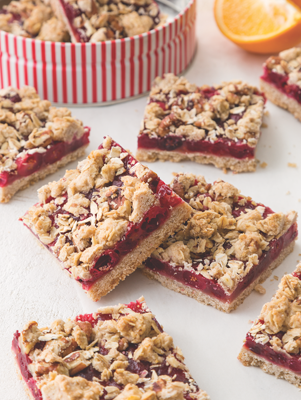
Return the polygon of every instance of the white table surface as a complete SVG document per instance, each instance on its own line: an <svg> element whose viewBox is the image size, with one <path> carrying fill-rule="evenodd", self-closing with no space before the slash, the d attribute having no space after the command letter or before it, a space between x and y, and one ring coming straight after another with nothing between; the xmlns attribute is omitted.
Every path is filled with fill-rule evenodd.
<svg viewBox="0 0 301 400"><path fill-rule="evenodd" d="M253 292L236 311L228 315L164 288L159 283L148 280L137 271L117 287L113 292L97 303L90 301L77 285L62 272L54 259L47 251L37 245L36 241L18 219L32 205L37 201L37 189L51 180L58 180L64 173L63 169L52 176L17 194L9 204L0 206L1 295L0 308L0 386L1 400L25 400L26 396L21 383L17 378L10 350L12 336L15 330L20 329L30 320L37 320L43 327L57 318L67 318L81 313L94 311L100 306L135 300L143 294L148 304L168 333L172 335L176 344L182 348L187 364L200 387L207 391L213 399L239 400L268 399L278 400L287 399L294 400L301 398L298 389L286 382L264 373L258 368L244 366L236 359L251 321L257 317L263 304L270 300L279 282L270 278L263 285L267 291L264 296ZM300 158L301 140L301 124L286 112L268 102L266 107L270 114L264 119L268 127L264 129L258 146L257 159L268 164L265 169L259 167L255 173L243 174L226 174L212 166L204 166L187 162L178 164L168 163L149 164L166 182L170 182L173 171L203 174L209 182L222 178L237 186L242 192L278 211L301 210L301 162ZM198 38L198 49L193 64L186 74L189 80L198 84L213 84L225 80L241 79L257 85L262 63L266 57L250 54L240 49L223 37L215 25L212 9L213 1L199 0L197 32ZM91 141L88 151L96 149L104 136L109 134L124 147L135 153L138 132L146 101L145 97L127 103L99 108L73 108L73 114L91 127ZM273 274L280 277L285 273L293 270L301 252L300 240L298 240L294 251ZM288 167L289 162L298 164L297 168ZM76 167L75 162L67 168Z"/></svg>

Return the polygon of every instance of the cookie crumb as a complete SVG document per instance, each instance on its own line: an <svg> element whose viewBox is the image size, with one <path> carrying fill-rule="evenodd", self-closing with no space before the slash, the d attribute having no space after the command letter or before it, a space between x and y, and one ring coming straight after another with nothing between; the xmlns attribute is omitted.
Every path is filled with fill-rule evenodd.
<svg viewBox="0 0 301 400"><path fill-rule="evenodd" d="M260 165L261 168L266 168L268 164L266 162L262 162Z"/></svg>
<svg viewBox="0 0 301 400"><path fill-rule="evenodd" d="M279 279L279 277L275 275L273 277L277 282Z"/></svg>
<svg viewBox="0 0 301 400"><path fill-rule="evenodd" d="M297 168L297 164L295 163L288 163L288 167L295 168Z"/></svg>
<svg viewBox="0 0 301 400"><path fill-rule="evenodd" d="M228 172L226 168L223 168L223 173L225 174L229 173Z"/></svg>
<svg viewBox="0 0 301 400"><path fill-rule="evenodd" d="M269 126L265 123L263 123L262 126L262 128L267 128Z"/></svg>
<svg viewBox="0 0 301 400"><path fill-rule="evenodd" d="M289 191L287 191L286 195L290 195L292 193Z"/></svg>
<svg viewBox="0 0 301 400"><path fill-rule="evenodd" d="M249 324L253 324L254 321L250 320L248 322Z"/></svg>
<svg viewBox="0 0 301 400"><path fill-rule="evenodd" d="M264 294L266 293L266 289L261 285L259 284L255 286L255 291L260 294Z"/></svg>
<svg viewBox="0 0 301 400"><path fill-rule="evenodd" d="M265 116L268 116L269 115L269 111L267 110L265 110L264 113Z"/></svg>

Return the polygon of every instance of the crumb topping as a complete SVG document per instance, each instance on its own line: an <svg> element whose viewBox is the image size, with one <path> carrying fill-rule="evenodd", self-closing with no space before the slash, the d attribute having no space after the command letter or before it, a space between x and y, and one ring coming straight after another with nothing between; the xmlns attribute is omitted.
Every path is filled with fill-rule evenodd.
<svg viewBox="0 0 301 400"><path fill-rule="evenodd" d="M297 213L292 211L286 215L282 213L274 213L271 209L253 201L250 197L242 196L239 190L229 183L219 180L209 185L203 176L196 176L192 174L174 174L175 176L170 186L179 196L189 203L193 210L192 218L183 224L181 229L167 240L154 252L152 256L177 268L184 269L203 276L208 279L213 279L222 286L226 292L232 293L239 283L269 250L273 245L276 239L280 238L296 221Z"/></svg>
<svg viewBox="0 0 301 400"><path fill-rule="evenodd" d="M286 275L282 278L277 291L275 295L270 302L265 304L262 309L260 316L254 323L248 334L254 339L256 343L266 344L271 347L276 351L285 351L291 354L300 354L301 344L301 264L299 264L294 272Z"/></svg>
<svg viewBox="0 0 301 400"><path fill-rule="evenodd" d="M50 246L51 250L64 264L75 279L85 281L93 278L95 264L101 255L105 255L108 250L113 248L117 243L125 240L125 236L133 226L140 223L148 211L154 207L160 206L160 194L156 194L157 187L163 183L154 172L139 163L120 146L107 137L97 151L92 151L86 159L79 163L76 170L67 171L64 177L57 181L44 186L38 191L40 203L31 208L23 218L24 223L36 234L42 243ZM181 201L176 194L171 195Z"/></svg>
<svg viewBox="0 0 301 400"><path fill-rule="evenodd" d="M225 139L246 144L255 148L260 136L260 128L262 123L265 99L258 89L240 81L226 82L214 87L205 86L199 87L189 82L183 77L178 77L172 74L166 74L164 78L156 78L149 97L140 134L146 134L152 137L163 137L171 135L190 140L205 140L213 143L220 139Z"/></svg>
<svg viewBox="0 0 301 400"><path fill-rule="evenodd" d="M48 40L56 42L67 41L69 37L64 24L54 17L50 6L41 0L22 0L16 1L12 0L9 4L4 6L0 11L0 30L2 30L20 36L35 38L42 40Z"/></svg>
<svg viewBox="0 0 301 400"><path fill-rule="evenodd" d="M269 71L277 72L275 73L288 77L287 84L290 85L296 85L301 89L301 74L300 70L301 64L301 48L292 48L287 50L286 50L279 53L279 56L273 56L269 57L265 64L264 64Z"/></svg>
<svg viewBox="0 0 301 400"><path fill-rule="evenodd" d="M76 119L71 116L71 111L66 108L59 108L51 107L51 103L46 100L41 100L33 87L26 86L20 89L10 88L0 90L0 173L6 171L10 173L17 169L19 160L34 153L45 153L48 148L55 142L61 141L70 143L73 139L79 139L85 132L82 122Z"/></svg>
<svg viewBox="0 0 301 400"><path fill-rule="evenodd" d="M68 42L70 41L70 37L63 22L56 18L57 17L52 17L52 18L43 23L43 24L37 37L37 39L45 41L60 42Z"/></svg>
<svg viewBox="0 0 301 400"><path fill-rule="evenodd" d="M172 337L165 333L141 298L135 303L100 309L94 314L80 316L72 320L63 321L58 319L48 328L38 328L37 322L29 322L19 336L19 344L23 353L27 354L30 360L28 368L43 396L50 400L74 400L78 399L91 400L113 399L120 400L174 400L195 399L204 400L209 399L206 393L199 389L184 363L184 358L180 349L174 346Z"/></svg>
<svg viewBox="0 0 301 400"><path fill-rule="evenodd" d="M152 0L64 0L65 6L72 7L75 17L72 22L73 26L79 33L80 40L94 42L116 39L142 34L152 29L163 21L158 5Z"/></svg>

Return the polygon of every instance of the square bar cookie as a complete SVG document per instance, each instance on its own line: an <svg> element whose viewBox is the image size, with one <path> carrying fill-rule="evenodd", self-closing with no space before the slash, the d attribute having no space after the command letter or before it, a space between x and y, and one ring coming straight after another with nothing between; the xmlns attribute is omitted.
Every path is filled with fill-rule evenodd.
<svg viewBox="0 0 301 400"><path fill-rule="evenodd" d="M287 110L294 115L297 119L301 121L301 71L300 73L301 65L301 48L293 48L280 52L278 56L270 56L263 66L263 74L260 79L260 86L266 97L275 104Z"/></svg>
<svg viewBox="0 0 301 400"><path fill-rule="evenodd" d="M109 137L106 137L99 149L91 152L87 159L79 163L76 170L67 171L64 177L57 182L50 183L39 190L39 203L32 207L22 219L24 223L32 232L57 259L70 275L80 283L91 299L97 301L109 292L137 268L169 235L177 230L190 217L192 208L176 194L152 171L139 163L126 151Z"/></svg>
<svg viewBox="0 0 301 400"><path fill-rule="evenodd" d="M51 103L46 100L41 100L33 87L26 86L20 89L10 88L0 90L0 202L8 202L17 191L25 188L57 170L68 163L75 160L84 155L85 149L89 143L90 128L83 127L83 123L71 116L71 111L66 108L51 107Z"/></svg>
<svg viewBox="0 0 301 400"><path fill-rule="evenodd" d="M258 89L245 83L238 81L223 83L214 87L205 86L199 87L190 83L183 77L178 77L172 74L167 74L164 79L156 78L150 94L138 140L137 158L141 161L176 161L190 160L205 164L213 164L217 167L230 169L236 172L255 171L256 167L255 153L260 134L260 130L262 123L265 99Z"/></svg>
<svg viewBox="0 0 301 400"><path fill-rule="evenodd" d="M176 174L170 186L177 193L190 204L194 211L191 219L175 234L170 236L152 255L144 264L142 270L147 277L155 279L168 288L191 297L205 304L226 312L230 312L238 307L257 285L265 280L293 249L298 234L296 221L297 213L292 211L286 215L274 212L268 207L256 202L249 197L241 195L239 190L232 185L221 180L208 185L203 176L196 176L192 174Z"/></svg>
<svg viewBox="0 0 301 400"><path fill-rule="evenodd" d="M301 264L299 264L294 272L286 275L282 278L277 291L271 301L263 306L260 316L254 323L252 327L247 334L243 347L238 358L245 366L256 366L261 368L265 372L274 375L278 378L284 379L300 388L301 386L301 273Z"/></svg>
<svg viewBox="0 0 301 400"><path fill-rule="evenodd" d="M151 0L55 0L51 0L51 5L57 17L64 21L73 42L96 42L119 39L141 34L149 31L157 26L160 22L164 21L164 17L160 13L159 7L155 1Z"/></svg>
<svg viewBox="0 0 301 400"><path fill-rule="evenodd" d="M51 7L42 1L38 0L21 0L17 1L11 1L8 5L4 5L0 10L0 30L20 36L48 41L59 42L68 41L69 35L64 24L54 16Z"/></svg>
<svg viewBox="0 0 301 400"><path fill-rule="evenodd" d="M184 358L180 349L174 345L172 337L163 331L162 327L148 308L143 297L135 302L102 308L93 314L80 315L73 319L54 321L49 328L39 328L36 321L29 322L21 332L16 332L13 339L12 348L18 368L28 393L33 400L60 400L77 399L102 400L106 399L129 400L209 400L207 393L201 390L190 374L184 362Z"/></svg>

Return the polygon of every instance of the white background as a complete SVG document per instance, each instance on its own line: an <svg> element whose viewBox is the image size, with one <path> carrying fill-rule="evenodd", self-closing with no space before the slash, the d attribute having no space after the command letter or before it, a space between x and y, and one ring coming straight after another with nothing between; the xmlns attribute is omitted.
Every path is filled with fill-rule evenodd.
<svg viewBox="0 0 301 400"><path fill-rule="evenodd" d="M285 381L279 380L253 367L246 368L236 359L251 321L257 317L263 304L269 300L275 291L279 282L270 278L263 285L268 292L264 295L253 292L236 311L229 315L198 303L194 300L168 290L156 282L150 281L138 271L121 283L113 292L97 303L90 301L77 285L60 270L54 258L45 250L37 245L36 241L18 219L32 205L37 202L37 189L51 180L58 180L64 173L63 169L55 174L17 194L9 204L0 205L0 264L1 268L0 335L0 391L2 400L25 400L26 396L21 383L17 378L10 349L13 332L30 320L37 320L41 327L51 323L54 319L72 317L83 312L92 312L101 306L132 301L144 295L149 306L168 333L174 337L175 344L182 348L187 364L200 387L207 391L212 399L238 400L287 399L294 400L301 398L298 389ZM169 184L173 171L203 174L209 182L222 178L237 186L243 194L252 196L255 200L270 206L273 210L286 212L292 209L301 212L301 162L300 158L301 140L301 125L293 116L268 102L269 116L264 118L268 128L263 129L257 152L257 159L268 164L265 169L259 167L255 173L226 175L212 166L204 166L191 163L154 163L149 166ZM243 79L257 86L265 56L252 55L240 49L223 37L215 25L212 9L213 1L199 0L197 29L198 43L197 53L191 68L185 73L189 80L197 84L214 84L224 80ZM88 151L96 149L101 142L104 135L109 135L126 148L135 153L138 132L146 102L146 97L126 103L102 108L73 108L73 114L91 127L91 141ZM297 240L294 251L273 274L281 277L284 273L293 271L301 251L300 240ZM289 162L298 164L297 168L288 167ZM75 168L75 162L67 167Z"/></svg>

